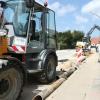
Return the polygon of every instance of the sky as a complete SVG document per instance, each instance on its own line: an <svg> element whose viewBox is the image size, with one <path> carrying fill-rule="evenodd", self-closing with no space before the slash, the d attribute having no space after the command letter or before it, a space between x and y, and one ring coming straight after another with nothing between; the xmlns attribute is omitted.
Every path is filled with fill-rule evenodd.
<svg viewBox="0 0 100 100"><path fill-rule="evenodd" d="M86 34L95 24L98 25L100 25L100 0L48 0L48 7L55 11L56 15L56 25L57 31L62 32L69 30L73 31L74 30L78 30L82 31ZM95 36L100 36L100 31L96 30L95 30L92 35ZM40 2L42 5L45 0L36 0L39 2Z"/></svg>

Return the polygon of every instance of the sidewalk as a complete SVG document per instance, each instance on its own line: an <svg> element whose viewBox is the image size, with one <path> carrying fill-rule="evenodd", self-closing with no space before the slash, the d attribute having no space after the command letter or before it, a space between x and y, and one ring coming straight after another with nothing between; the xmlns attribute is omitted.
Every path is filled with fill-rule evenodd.
<svg viewBox="0 0 100 100"><path fill-rule="evenodd" d="M68 78L68 80L67 80L53 93L45 100L100 100L100 63L96 62L98 61L98 55L96 54L94 54L88 58L85 63L81 65L77 71Z"/></svg>

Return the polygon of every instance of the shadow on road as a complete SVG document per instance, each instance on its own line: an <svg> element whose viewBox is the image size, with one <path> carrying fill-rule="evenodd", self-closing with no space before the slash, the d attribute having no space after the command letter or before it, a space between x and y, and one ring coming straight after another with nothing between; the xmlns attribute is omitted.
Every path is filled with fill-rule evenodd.
<svg viewBox="0 0 100 100"><path fill-rule="evenodd" d="M30 80L29 78L23 89L23 91L20 98L18 99L21 100L32 100L32 97L39 92L41 91L37 89L39 88L38 87L41 85L37 80L37 79L33 77L33 79L31 76Z"/></svg>

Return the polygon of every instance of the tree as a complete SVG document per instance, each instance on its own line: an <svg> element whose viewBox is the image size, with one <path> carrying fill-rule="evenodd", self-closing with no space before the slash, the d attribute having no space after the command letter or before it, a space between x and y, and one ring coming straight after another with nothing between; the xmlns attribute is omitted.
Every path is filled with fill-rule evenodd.
<svg viewBox="0 0 100 100"><path fill-rule="evenodd" d="M58 45L58 49L66 49L75 48L76 42L78 41L82 41L82 39L84 35L84 33L79 31L75 31L71 32L70 30L68 31L62 32L58 32L57 37Z"/></svg>
<svg viewBox="0 0 100 100"><path fill-rule="evenodd" d="M83 37L84 37L84 33L80 31L76 31L76 30L72 32L73 40L73 49L76 45L77 40L78 41L82 41Z"/></svg>

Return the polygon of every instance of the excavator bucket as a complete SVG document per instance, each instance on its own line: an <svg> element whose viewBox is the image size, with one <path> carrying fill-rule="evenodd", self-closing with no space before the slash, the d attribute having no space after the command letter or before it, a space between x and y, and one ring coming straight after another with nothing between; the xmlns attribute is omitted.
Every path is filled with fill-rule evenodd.
<svg viewBox="0 0 100 100"><path fill-rule="evenodd" d="M0 36L0 56L1 56L5 53L7 53L7 49L8 45L7 37Z"/></svg>

